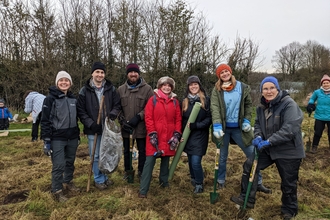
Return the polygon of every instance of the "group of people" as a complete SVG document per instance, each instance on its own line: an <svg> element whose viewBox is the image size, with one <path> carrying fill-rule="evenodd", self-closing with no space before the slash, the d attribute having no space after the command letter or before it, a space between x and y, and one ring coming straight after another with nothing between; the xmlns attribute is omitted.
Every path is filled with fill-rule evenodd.
<svg viewBox="0 0 330 220"><path fill-rule="evenodd" d="M243 166L240 195L231 197L232 202L242 206L246 195L248 198L247 208L253 208L257 191L271 194L271 190L262 185L262 177L260 171L275 163L281 178L282 201L281 212L284 219L290 219L298 214L297 189L298 175L301 161L305 156L301 128L303 113L297 104L285 90L281 90L277 79L272 76L265 77L260 85L261 98L253 129L251 124L252 112L251 87L234 78L231 67L226 64L219 65L215 72L218 79L209 98L197 75L187 77L185 98L180 102L175 93L175 82L173 78L166 76L160 78L157 83L157 88L153 90L151 86L142 78L139 66L133 62L126 66L127 81L117 89L106 77L106 66L100 62L96 62L92 65L91 76L80 90L78 99L69 91L73 84L70 74L64 71L58 72L55 81L55 86L50 86L48 97L33 91L27 91L25 95L25 112L33 112L32 141L37 141L39 122L41 126L41 138L44 142L44 153L52 158L52 192L58 201L67 201L62 189L80 191L73 183L74 162L77 148L80 142L78 120L83 124L83 131L87 136L90 156L92 156L93 142L96 137L96 148L92 167L95 187L101 190L107 189L113 183L108 176L99 170L98 163L104 121L107 116L113 121L117 118L122 127L122 132L124 151L124 179L127 179L132 165L130 159L130 136L135 140L139 151L138 166L138 175L140 182L139 198L146 198L152 178L152 174L157 158L161 158L159 178L159 186L168 187L169 167L170 157L175 155L177 147L182 139L182 133L186 128L191 131L184 149L187 154L191 183L194 187L193 193L202 193L204 189L204 178L202 159L207 150L210 127L212 125L212 134L220 143L219 173L217 179L219 189L225 188L227 158L229 149L229 144L233 141L241 148L247 158ZM316 109L315 133L313 141L313 152L317 149L325 124L329 125L327 105L330 104L330 77L326 75L321 79L321 88L314 92L307 107L309 114ZM250 192L247 192L249 177L256 151L258 155L258 164L256 168L257 178L255 178ZM201 108L194 123L188 121L195 102L201 102ZM0 99L0 110L7 114L3 107L4 100ZM100 106L102 96L104 99L104 106ZM100 124L97 117L101 117Z"/></svg>

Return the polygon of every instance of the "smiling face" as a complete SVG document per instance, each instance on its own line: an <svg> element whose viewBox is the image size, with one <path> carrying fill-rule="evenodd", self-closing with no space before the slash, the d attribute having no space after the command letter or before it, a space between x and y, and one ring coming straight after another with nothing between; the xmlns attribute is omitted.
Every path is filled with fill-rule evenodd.
<svg viewBox="0 0 330 220"><path fill-rule="evenodd" d="M275 84L274 84L270 82L267 82L263 84L262 89L262 97L263 95L265 99L269 101L273 100L277 96L279 92L276 87Z"/></svg>
<svg viewBox="0 0 330 220"><path fill-rule="evenodd" d="M194 82L195 83L190 83L189 86L189 91L192 95L196 95L200 90L200 85L199 84Z"/></svg>
<svg viewBox="0 0 330 220"><path fill-rule="evenodd" d="M71 86L71 83L69 79L64 77L62 78L60 78L57 83L57 86L62 92L67 93L67 92Z"/></svg>
<svg viewBox="0 0 330 220"><path fill-rule="evenodd" d="M97 69L92 73L92 77L95 84L101 84L105 77L105 72L101 69Z"/></svg>
<svg viewBox="0 0 330 220"><path fill-rule="evenodd" d="M330 81L326 80L325 79L322 83L322 88L326 90L330 89Z"/></svg>
<svg viewBox="0 0 330 220"><path fill-rule="evenodd" d="M166 83L164 84L160 87L160 89L164 94L169 95L172 91L172 86L171 88L170 84Z"/></svg>
<svg viewBox="0 0 330 220"><path fill-rule="evenodd" d="M127 75L127 79L133 84L135 84L138 80L140 77L139 73L135 71L130 71Z"/></svg>
<svg viewBox="0 0 330 220"><path fill-rule="evenodd" d="M231 75L232 75L230 71L226 69L225 69L221 71L220 74L220 78L223 82L227 82L230 81L231 77Z"/></svg>

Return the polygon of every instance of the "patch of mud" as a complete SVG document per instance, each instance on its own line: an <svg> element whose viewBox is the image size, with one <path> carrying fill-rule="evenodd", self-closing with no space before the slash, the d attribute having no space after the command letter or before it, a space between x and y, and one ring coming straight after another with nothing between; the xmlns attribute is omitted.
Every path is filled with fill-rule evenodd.
<svg viewBox="0 0 330 220"><path fill-rule="evenodd" d="M4 204L16 203L21 202L26 200L29 194L29 191L27 190L25 190L23 191L11 193L6 196L5 197L3 203Z"/></svg>

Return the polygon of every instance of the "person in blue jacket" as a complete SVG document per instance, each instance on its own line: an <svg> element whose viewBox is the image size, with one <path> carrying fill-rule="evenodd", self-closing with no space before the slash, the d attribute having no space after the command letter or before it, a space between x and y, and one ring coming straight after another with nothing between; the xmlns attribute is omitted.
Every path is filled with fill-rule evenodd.
<svg viewBox="0 0 330 220"><path fill-rule="evenodd" d="M212 122L210 106L210 100L201 84L200 79L194 75L187 78L187 87L185 97L182 103L182 124L183 128L182 131L186 127L190 128L191 132L185 146L184 151L187 153L191 182L194 187L194 193L202 193L204 189L203 186L204 176L202 164L202 158L206 153L208 145L209 131L210 126ZM194 123L189 123L188 120L194 106L196 102L201 102L201 108Z"/></svg>
<svg viewBox="0 0 330 220"><path fill-rule="evenodd" d="M11 113L7 107L6 108L4 99L0 98L0 130L8 130L9 126L9 119L13 120L13 117Z"/></svg>
<svg viewBox="0 0 330 220"><path fill-rule="evenodd" d="M322 78L320 82L321 86L320 88L314 91L308 103L307 107L307 111L310 115L315 109L314 119L315 117L314 131L314 135L312 145L311 153L316 153L325 125L327 125L328 130L327 128L329 146L330 148L330 107L329 109L330 103L330 78L326 73ZM316 101L318 103L315 105Z"/></svg>

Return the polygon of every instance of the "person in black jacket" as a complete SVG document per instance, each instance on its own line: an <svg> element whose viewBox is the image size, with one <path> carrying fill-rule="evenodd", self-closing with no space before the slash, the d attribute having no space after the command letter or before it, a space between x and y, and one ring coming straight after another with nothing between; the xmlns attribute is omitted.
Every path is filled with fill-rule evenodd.
<svg viewBox="0 0 330 220"><path fill-rule="evenodd" d="M252 142L256 149L259 153L258 164L256 168L256 172L264 169L275 163L281 179L282 202L281 211L284 220L289 220L298 214L297 187L298 176L302 158L305 158L301 128L303 117L303 113L296 102L292 99L286 91L280 89L277 79L273 75L263 79L260 88L262 95L260 104L257 108L257 116L254 127L254 138ZM243 168L243 173L241 183L241 191L240 195L231 197L231 201L242 206L247 192L249 176L254 158L254 154L245 161ZM247 208L254 208L255 199L257 188L257 178L255 178L249 195L248 196Z"/></svg>
<svg viewBox="0 0 330 220"><path fill-rule="evenodd" d="M93 145L95 134L99 134L97 136L96 148L94 156L93 166L92 168L94 176L94 183L96 188L103 190L114 183L108 178L108 176L100 171L98 167L100 144L102 136L103 131L102 126L107 116L111 119L115 119L119 113L121 108L120 103L120 97L116 89L113 85L110 80L105 79L105 65L100 62L95 62L92 67L91 72L92 76L81 89L79 93L78 101L77 105L78 109L78 115L81 121L84 126L84 134L87 134L90 157L92 154ZM101 123L97 124L98 113L100 108L102 108L102 114ZM100 102L103 95L104 97L104 104L103 109L100 105Z"/></svg>
<svg viewBox="0 0 330 220"><path fill-rule="evenodd" d="M44 146L43 150L46 155L51 157L52 165L52 192L56 200L60 202L64 202L68 199L63 192L63 188L75 192L80 191L72 182L74 170L74 164L76 155L76 151L79 143L79 137L80 131L79 131L77 114L76 103L77 102L76 98L69 90L72 85L72 80L70 75L64 71L59 71L56 77L55 83L56 85L49 88L49 95L44 99L42 107L41 128L41 136L44 141Z"/></svg>
<svg viewBox="0 0 330 220"><path fill-rule="evenodd" d="M188 160L191 182L194 187L194 193L203 193L203 184L204 176L202 164L202 158L206 153L208 145L209 129L212 122L211 116L210 105L210 100L202 86L199 77L194 75L187 78L187 85L186 94L184 99L182 103L182 113L183 111L182 120L183 129L187 126L191 131L190 135L186 143L184 150L188 156ZM195 122L193 123L189 123L188 120L193 108L195 102L200 102L202 105Z"/></svg>

